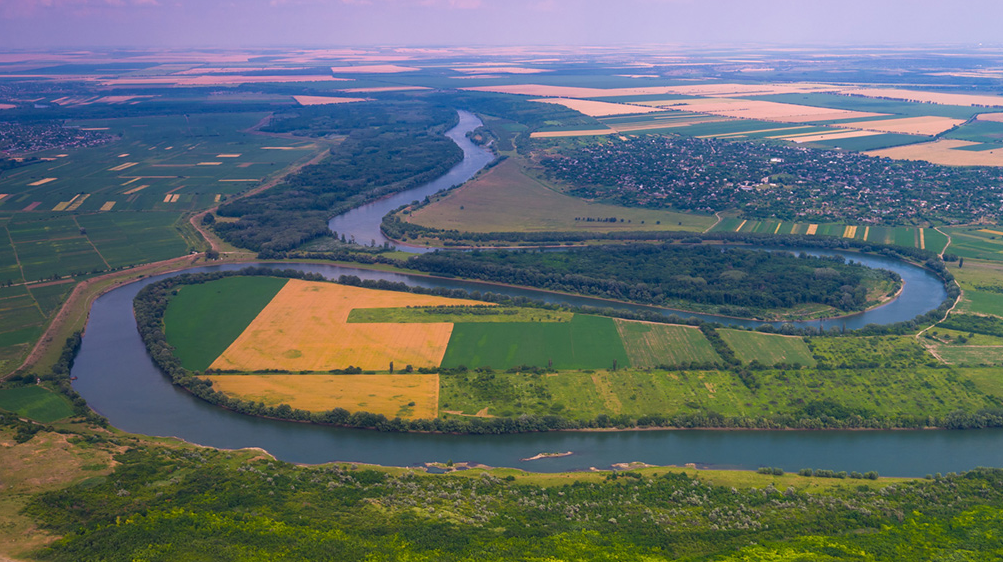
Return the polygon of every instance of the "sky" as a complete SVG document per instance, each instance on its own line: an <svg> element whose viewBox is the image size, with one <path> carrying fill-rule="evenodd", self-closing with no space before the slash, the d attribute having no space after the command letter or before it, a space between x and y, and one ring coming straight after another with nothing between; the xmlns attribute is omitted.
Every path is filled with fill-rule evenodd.
<svg viewBox="0 0 1003 562"><path fill-rule="evenodd" d="M1003 0L284 0L0 0L0 49L115 47L222 47L226 48L436 45L451 46L534 45L703 44L925 45L938 44L1003 44Z"/></svg>

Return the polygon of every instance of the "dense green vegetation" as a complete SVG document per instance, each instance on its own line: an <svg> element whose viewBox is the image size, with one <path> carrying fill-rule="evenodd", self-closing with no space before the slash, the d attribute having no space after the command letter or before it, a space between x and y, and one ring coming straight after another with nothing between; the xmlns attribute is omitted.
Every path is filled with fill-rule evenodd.
<svg viewBox="0 0 1003 562"><path fill-rule="evenodd" d="M457 121L455 110L425 103L403 102L394 104L370 103L350 107L333 105L304 108L288 119L281 119L268 126L273 129L294 130L305 135L346 135L331 150L326 158L291 175L282 183L261 193L220 206L218 215L239 219L232 222L215 222L215 229L225 239L235 245L265 252L286 251L319 237L331 235L326 222L333 216L373 199L420 185L442 175L462 159L462 152L454 142L441 134ZM369 240L358 240L359 244L370 244Z"/></svg>
<svg viewBox="0 0 1003 562"><path fill-rule="evenodd" d="M229 277L210 283L187 285L178 291L163 315L164 331L168 344L174 347L182 365L187 369L201 371L207 369L238 337L286 283L286 279L259 276L251 277Z"/></svg>
<svg viewBox="0 0 1003 562"><path fill-rule="evenodd" d="M798 256L784 253L708 246L619 245L601 246L557 252L523 252L481 251L466 253L437 253L420 255L408 260L408 266L426 272L486 280L665 306L705 305L718 312L739 316L764 316L777 309L789 309L808 304L822 304L839 311L861 310L870 304L867 293L876 280L897 280L897 275L856 265L845 265L842 258Z"/></svg>
<svg viewBox="0 0 1003 562"><path fill-rule="evenodd" d="M735 351L735 355L743 362L755 362L764 365L787 364L814 367L816 363L802 338L766 334L737 330L718 329L718 332L727 344Z"/></svg>
<svg viewBox="0 0 1003 562"><path fill-rule="evenodd" d="M35 555L41 559L57 561L202 559L209 552L214 560L606 560L872 560L933 559L960 549L977 560L996 552L1003 477L999 471L984 469L922 481L840 480L791 475L742 476L711 472L650 469L561 477L535 476L511 470L476 470L437 476L411 470L377 470L347 465L301 467L244 453L139 445L117 455L114 473L87 479L75 486L34 496L25 510L40 526L64 537Z"/></svg>

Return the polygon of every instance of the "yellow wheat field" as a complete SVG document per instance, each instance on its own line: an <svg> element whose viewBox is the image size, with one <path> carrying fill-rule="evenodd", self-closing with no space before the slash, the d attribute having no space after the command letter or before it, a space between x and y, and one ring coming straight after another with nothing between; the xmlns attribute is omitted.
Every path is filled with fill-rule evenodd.
<svg viewBox="0 0 1003 562"><path fill-rule="evenodd" d="M984 121L1003 122L1003 112L999 113L987 113L977 115L977 120Z"/></svg>
<svg viewBox="0 0 1003 562"><path fill-rule="evenodd" d="M34 187L36 186L40 186L53 181L55 181L59 178L45 178L28 184L28 186Z"/></svg>
<svg viewBox="0 0 1003 562"><path fill-rule="evenodd" d="M531 100L538 102L558 104L592 117L601 117L618 115L641 114L661 111L661 109L649 107L607 102L567 98L543 98Z"/></svg>
<svg viewBox="0 0 1003 562"><path fill-rule="evenodd" d="M966 106L980 106L1003 107L1003 96L987 95L957 94L894 89L866 88L843 89L841 93L870 97L885 98L916 102Z"/></svg>
<svg viewBox="0 0 1003 562"><path fill-rule="evenodd" d="M943 165L966 166L1003 166L1003 150L974 151L958 150L955 148L977 144L973 142L953 139L944 139L936 141L890 148L866 152L865 154L906 160L920 160Z"/></svg>
<svg viewBox="0 0 1003 562"><path fill-rule="evenodd" d="M921 116L877 121L868 121L842 124L842 126L880 132L891 133L926 135L935 135L965 122L963 120L937 116Z"/></svg>
<svg viewBox="0 0 1003 562"><path fill-rule="evenodd" d="M855 238L858 228L857 226L846 226L842 236L845 238Z"/></svg>
<svg viewBox="0 0 1003 562"><path fill-rule="evenodd" d="M324 411L336 408L342 408L351 412L362 411L393 417L424 419L437 418L438 410L439 376L435 374L410 374L378 375L268 374L264 375L215 375L207 378L213 381L213 388L231 396L272 406L287 404L294 408L310 411Z"/></svg>
<svg viewBox="0 0 1003 562"><path fill-rule="evenodd" d="M107 201L101 206L100 210L103 211L110 211L115 206L116 202L114 201Z"/></svg>
<svg viewBox="0 0 1003 562"><path fill-rule="evenodd" d="M436 367L440 364L452 331L452 323L407 324L403 323L346 323L351 309L441 305L485 304L474 301L367 289L334 284L290 280L247 328L212 365L213 369L247 371L277 370L286 371L325 371L353 366L368 370L388 370L391 360L398 370L409 364L415 367Z"/></svg>
<svg viewBox="0 0 1003 562"><path fill-rule="evenodd" d="M817 224L809 224L809 225L806 232L807 235L814 235L818 232L817 231L819 225Z"/></svg>
<svg viewBox="0 0 1003 562"><path fill-rule="evenodd" d="M312 96L298 95L292 97L301 105L306 106L336 104L369 101L365 98L339 97L319 96Z"/></svg>
<svg viewBox="0 0 1003 562"><path fill-rule="evenodd" d="M885 114L833 109L767 101L726 98L706 98L690 100L674 100L664 107L668 109L696 112L728 117L795 123L811 121L823 121L880 116Z"/></svg>

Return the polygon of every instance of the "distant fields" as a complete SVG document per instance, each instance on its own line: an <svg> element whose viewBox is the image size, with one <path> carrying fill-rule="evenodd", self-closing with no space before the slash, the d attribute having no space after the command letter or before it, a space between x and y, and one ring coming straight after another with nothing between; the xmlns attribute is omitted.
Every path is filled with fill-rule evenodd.
<svg viewBox="0 0 1003 562"><path fill-rule="evenodd" d="M490 367L498 369L507 369L523 365L554 368L559 370L576 369L612 369L614 365L629 367L628 357L612 319L576 314L569 323L458 323L454 325L452 336L441 363L444 368L454 368L462 365L471 368Z"/></svg>
<svg viewBox="0 0 1003 562"><path fill-rule="evenodd" d="M400 218L408 222L441 229L455 229L468 232L539 231L597 232L671 230L703 231L715 222L713 217L656 210L623 207L589 202L559 193L523 172L515 158L510 158L468 184L436 198L432 203ZM575 218L596 218L616 217L624 221L615 223L577 220Z"/></svg>
<svg viewBox="0 0 1003 562"><path fill-rule="evenodd" d="M83 215L60 216L48 213L18 213L4 217L0 213L0 257L4 258L0 264L0 282L34 281L69 275L76 275L136 264L162 260L183 255L189 251L189 244L182 235L181 214L160 212L121 212Z"/></svg>
<svg viewBox="0 0 1003 562"><path fill-rule="evenodd" d="M815 223L782 221L774 219L759 220L755 219L726 218L712 228L712 232L743 232L773 234L789 234L831 236L849 238L881 244L886 244L925 249L938 253L942 251L947 243L947 237L931 228L849 225L837 223ZM952 242L951 253L955 249Z"/></svg>
<svg viewBox="0 0 1003 562"><path fill-rule="evenodd" d="M719 329L718 332L722 338L735 353L738 358L744 362L756 361L764 365L772 365L780 363L791 364L814 367L816 362L802 338L728 329Z"/></svg>
<svg viewBox="0 0 1003 562"><path fill-rule="evenodd" d="M172 299L164 317L165 333L169 343L177 349L176 353L185 368L192 370L205 370L229 347L282 288L287 283L286 279L259 276L249 277L230 277L208 283L183 286L176 297Z"/></svg>
<svg viewBox="0 0 1003 562"><path fill-rule="evenodd" d="M50 423L67 417L73 414L73 408L66 398L43 387L35 385L7 388L0 388L0 410L5 410L42 423Z"/></svg>
<svg viewBox="0 0 1003 562"><path fill-rule="evenodd" d="M249 134L242 131L263 119L264 114L199 114L101 120L71 123L75 126L102 130L110 135L122 135L120 139L95 147L46 151L36 155L50 160L9 171L0 176L0 193L9 194L0 201L0 212L51 211L66 213L131 210L189 211L212 206L218 196L226 197L246 190L295 161L311 154L316 148L308 141L293 141Z"/></svg>

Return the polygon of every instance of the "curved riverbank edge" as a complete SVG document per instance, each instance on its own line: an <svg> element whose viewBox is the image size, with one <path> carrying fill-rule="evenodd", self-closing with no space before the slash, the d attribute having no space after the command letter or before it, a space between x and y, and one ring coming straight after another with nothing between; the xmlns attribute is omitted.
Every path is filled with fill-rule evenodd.
<svg viewBox="0 0 1003 562"><path fill-rule="evenodd" d="M343 427L405 433L492 434L571 430L692 429L696 428L773 430L786 429L814 430L819 429L907 429L985 427L1003 427L1003 412L980 411L964 413L965 418L952 414L942 418L914 415L880 415L864 417L858 414L850 414L840 417L791 413L766 416L727 416L708 410L672 414L626 415L612 416L601 414L592 419L571 419L555 415L524 415L517 418L481 418L468 416L426 419L390 419L383 415L361 411L351 412L341 408L317 412L295 409L286 404L267 406L216 391L200 372L184 369L164 336L162 319L172 291L183 284L202 283L237 275L264 275L321 281L326 279L320 274L291 270L278 270L262 267L231 271L221 271L179 275L160 280L143 288L133 301L139 331L149 356L174 385L209 403L237 413L264 418ZM455 295L456 289L431 290L414 287L391 287L376 281L360 282L355 284L368 287L447 295ZM727 365L717 365L717 369L732 369Z"/></svg>

